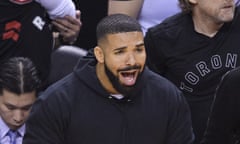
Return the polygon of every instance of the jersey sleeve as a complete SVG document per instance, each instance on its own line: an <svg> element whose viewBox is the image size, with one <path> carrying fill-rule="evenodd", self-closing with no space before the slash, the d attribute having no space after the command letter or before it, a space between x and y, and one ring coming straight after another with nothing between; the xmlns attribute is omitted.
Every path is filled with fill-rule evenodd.
<svg viewBox="0 0 240 144"><path fill-rule="evenodd" d="M74 4L72 0L34 0L37 2L41 4L47 11L51 19L54 19L59 17L63 17L67 15L74 17L76 17L76 9Z"/></svg>

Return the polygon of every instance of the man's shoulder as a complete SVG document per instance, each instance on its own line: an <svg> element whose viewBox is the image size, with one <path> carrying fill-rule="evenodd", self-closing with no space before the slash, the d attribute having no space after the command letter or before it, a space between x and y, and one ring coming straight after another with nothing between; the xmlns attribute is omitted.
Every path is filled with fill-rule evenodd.
<svg viewBox="0 0 240 144"><path fill-rule="evenodd" d="M51 100L51 97L61 97L65 95L70 95L70 93L68 93L73 91L73 89L77 89L74 81L77 80L73 75L71 72L70 74L56 82L52 84L45 90L40 94L40 98L43 100L49 99L50 98Z"/></svg>
<svg viewBox="0 0 240 144"><path fill-rule="evenodd" d="M146 86L147 84L150 90L151 88L151 94L161 99L164 98L164 100L165 100L172 103L173 105L177 103L181 102L185 103L185 99L182 92L180 91L178 87L169 80L166 78L150 70L148 70L148 82L146 82Z"/></svg>
<svg viewBox="0 0 240 144"><path fill-rule="evenodd" d="M164 90L168 90L170 89L178 91L178 88L170 81L168 79L157 73L156 73L149 69L146 69L148 78L147 78L149 81L149 85L153 85L152 86L158 89L155 90L160 91L163 89Z"/></svg>
<svg viewBox="0 0 240 144"><path fill-rule="evenodd" d="M185 27L187 25L185 25L189 18L189 15L185 13L178 13L174 15L167 18L159 24L150 28L149 31L153 36L162 37L172 37L177 36L178 33L182 31Z"/></svg>

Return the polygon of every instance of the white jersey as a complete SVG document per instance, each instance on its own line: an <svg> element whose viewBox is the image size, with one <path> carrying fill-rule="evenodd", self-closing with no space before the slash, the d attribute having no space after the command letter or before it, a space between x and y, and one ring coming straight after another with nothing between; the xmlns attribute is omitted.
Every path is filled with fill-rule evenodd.
<svg viewBox="0 0 240 144"><path fill-rule="evenodd" d="M76 17L76 9L74 4L72 0L34 0L37 2L41 4L47 11L51 19L53 19L66 16L67 15L74 17Z"/></svg>

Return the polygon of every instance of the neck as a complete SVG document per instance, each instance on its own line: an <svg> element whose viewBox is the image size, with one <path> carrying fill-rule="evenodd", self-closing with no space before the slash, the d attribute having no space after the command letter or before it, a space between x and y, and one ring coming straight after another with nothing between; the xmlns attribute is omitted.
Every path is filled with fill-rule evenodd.
<svg viewBox="0 0 240 144"><path fill-rule="evenodd" d="M210 17L203 14L200 14L200 12L193 12L193 17L192 15L193 19L194 27L195 31L209 37L214 37L220 28L222 27L224 23L220 23L213 20L214 19Z"/></svg>

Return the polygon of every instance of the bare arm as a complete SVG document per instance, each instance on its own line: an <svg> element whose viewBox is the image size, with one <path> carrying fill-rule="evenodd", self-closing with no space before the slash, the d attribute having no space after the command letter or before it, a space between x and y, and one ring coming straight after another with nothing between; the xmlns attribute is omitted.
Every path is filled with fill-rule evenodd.
<svg viewBox="0 0 240 144"><path fill-rule="evenodd" d="M137 18L142 6L144 0L109 0L108 11L108 15L117 13L121 13L126 14L135 18Z"/></svg>

